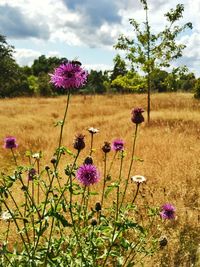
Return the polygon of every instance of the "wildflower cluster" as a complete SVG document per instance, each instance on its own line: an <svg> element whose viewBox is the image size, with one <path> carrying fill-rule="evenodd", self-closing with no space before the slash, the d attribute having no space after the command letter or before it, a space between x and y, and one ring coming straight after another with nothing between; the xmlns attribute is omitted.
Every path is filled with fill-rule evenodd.
<svg viewBox="0 0 200 267"><path fill-rule="evenodd" d="M145 186L147 179L141 175L134 175L133 164L135 157L136 140L138 127L144 120L142 107L133 109L131 120L136 125L129 166L124 169L125 150L129 153L122 138L104 142L99 150L102 154L103 165L95 159L94 138L100 132L98 128L91 127L87 129L90 140L90 145L88 149L85 140L87 136L83 134L77 134L70 149L62 145L63 127L65 123L69 101L68 96L65 114L61 125L59 142L54 154L50 160L49 164L42 166L42 152L27 152L29 162L23 166L19 166L17 162L18 157L13 149L18 147L16 137L7 137L4 141L4 148L11 149L16 165L16 169L12 175L1 174L0 197L1 219L6 225L4 244L0 248L0 266L84 266L112 266L132 266L142 258L150 256L168 242L166 238L160 238L163 220L175 220L175 207L169 203L162 205L161 210L152 207L154 219L158 223L152 224L152 213L144 209L144 205L137 204L137 200L141 187ZM65 62L55 70L54 74L51 74L51 81L56 87L68 89L78 88L86 83L87 73L77 61ZM12 245L14 226L17 233L16 243ZM64 172L59 166L62 159L66 164ZM19 183L21 190L21 202L14 196L19 193ZM88 151L88 156L81 159L83 149ZM127 191L132 192L131 198L127 197ZM141 223L141 217L147 221ZM116 174L113 169L120 171Z"/></svg>

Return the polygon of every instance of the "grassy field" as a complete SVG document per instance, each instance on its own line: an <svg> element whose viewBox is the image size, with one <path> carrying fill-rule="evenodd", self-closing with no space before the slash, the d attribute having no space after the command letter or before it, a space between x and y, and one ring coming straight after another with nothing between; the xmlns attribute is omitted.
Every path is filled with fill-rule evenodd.
<svg viewBox="0 0 200 267"><path fill-rule="evenodd" d="M140 174L147 178L147 184L141 191L137 201L142 203L144 195L152 205L160 206L164 203L173 203L177 210L177 217L174 223L170 225L169 243L167 247L159 253L159 257L152 259L152 266L191 266L196 261L197 249L200 243L200 189L200 101L195 100L191 94L173 93L169 94L153 94L151 100L152 104L151 121L150 126L145 123L140 126L135 155L144 161L134 163L132 175ZM0 149L0 163L1 171L12 172L12 157L9 151L3 149L3 140L5 136L12 135L16 137L19 146L16 151L19 164L28 163L28 159L24 156L26 149L35 152L43 151L42 164L50 164L50 160L58 143L59 127L54 127L54 123L62 119L66 103L66 96L57 98L28 98L6 99L0 100L0 138L2 142ZM86 147L82 153L79 162L89 154L90 139L87 127L94 127L100 130L94 139L95 155L95 163L101 170L103 166L101 148L105 141L111 141L116 138L124 139L128 158L134 130L134 126L131 121L131 110L135 107L146 107L146 95L107 95L105 96L72 96L64 130L63 144L73 151L73 141L76 134L81 133L86 136ZM131 199L134 190L130 185L127 196L127 202ZM118 165L117 160L113 170L113 177L118 170ZM60 165L64 167L67 160L67 154ZM96 187L101 188L101 184ZM19 194L16 198L20 198Z"/></svg>

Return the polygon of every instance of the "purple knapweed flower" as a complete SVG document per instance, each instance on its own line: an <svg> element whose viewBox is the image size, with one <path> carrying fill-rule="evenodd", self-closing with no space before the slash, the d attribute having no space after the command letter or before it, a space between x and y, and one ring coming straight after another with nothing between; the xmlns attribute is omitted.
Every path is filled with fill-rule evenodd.
<svg viewBox="0 0 200 267"><path fill-rule="evenodd" d="M88 186L90 185L98 182L100 178L100 175L96 167L92 164L82 164L84 165L80 166L76 173L76 177L80 182L86 186Z"/></svg>
<svg viewBox="0 0 200 267"><path fill-rule="evenodd" d="M58 67L55 70L53 74L50 74L51 78L50 82L54 84L56 87L61 88L67 89L74 88L78 88L84 85L86 82L88 74L89 73L80 66L82 64L77 61L69 61L67 62L62 64Z"/></svg>
<svg viewBox="0 0 200 267"><path fill-rule="evenodd" d="M36 175L36 170L33 168L31 168L28 172L28 181L32 181Z"/></svg>
<svg viewBox="0 0 200 267"><path fill-rule="evenodd" d="M118 151L120 151L124 150L124 141L120 139L117 139L113 141L112 144L112 149L116 151L117 152Z"/></svg>
<svg viewBox="0 0 200 267"><path fill-rule="evenodd" d="M17 148L18 146L18 144L16 142L16 138L11 136L7 137L6 137L4 141L5 143L4 144L4 148L9 149Z"/></svg>
<svg viewBox="0 0 200 267"><path fill-rule="evenodd" d="M132 119L131 117L132 122L136 124L140 124L140 123L144 122L144 118L142 114L144 111L142 108L134 108L132 111Z"/></svg>
<svg viewBox="0 0 200 267"><path fill-rule="evenodd" d="M160 215L162 219L174 219L175 217L175 207L172 205L168 203L166 204L164 204L161 208L161 210Z"/></svg>

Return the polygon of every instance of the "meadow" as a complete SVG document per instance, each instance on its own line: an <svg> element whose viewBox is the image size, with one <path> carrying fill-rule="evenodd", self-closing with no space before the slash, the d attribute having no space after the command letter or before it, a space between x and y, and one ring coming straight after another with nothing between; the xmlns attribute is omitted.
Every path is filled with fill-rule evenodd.
<svg viewBox="0 0 200 267"><path fill-rule="evenodd" d="M172 203L176 208L176 219L168 224L169 231L165 233L168 239L168 245L164 248L144 266L184 266L200 266L200 261L198 251L200 244L200 155L200 101L194 99L192 94L176 93L168 94L153 94L151 100L152 107L150 124L144 123L140 126L135 155L142 160L134 161L132 175L144 175L147 180L146 185L141 187L136 203L143 203L143 198L147 199L148 203L159 207L164 203ZM11 153L3 148L3 140L5 136L12 135L16 137L19 146L16 151L17 159L19 164L28 163L28 159L25 155L26 150L37 152L42 151L43 155L41 160L43 165L49 164L55 149L58 144L58 137L59 129L54 124L62 118L66 103L66 96L54 98L26 98L4 99L0 100L0 138L2 142L0 149L0 164L1 172L12 172L13 162ZM95 135L94 142L95 163L101 171L103 167L103 155L101 149L105 141L111 142L114 138L122 138L125 142L125 148L128 158L134 130L131 120L131 110L135 107L146 107L146 95L100 95L88 96L72 95L63 134L63 144L73 152L73 142L76 135L81 133L85 135L86 147L80 155L79 164L89 154L90 138L87 128L92 127L99 128L99 133ZM135 189L130 183L125 201L131 201ZM113 177L119 168L119 162L116 160L112 173ZM67 155L60 161L60 168L65 167ZM102 187L101 183L95 186L97 191ZM21 195L16 193L15 198L20 200ZM109 197L104 201L109 205ZM4 238L0 231L0 241ZM98 196L95 197L98 202Z"/></svg>

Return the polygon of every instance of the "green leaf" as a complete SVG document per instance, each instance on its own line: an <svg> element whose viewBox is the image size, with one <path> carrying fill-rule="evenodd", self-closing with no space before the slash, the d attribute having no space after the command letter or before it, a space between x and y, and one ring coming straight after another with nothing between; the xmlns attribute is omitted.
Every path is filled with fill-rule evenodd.
<svg viewBox="0 0 200 267"><path fill-rule="evenodd" d="M111 185L107 186L107 188L105 192L105 197L107 197L110 192L114 189L118 187L119 187L119 183L117 182L113 183Z"/></svg>
<svg viewBox="0 0 200 267"><path fill-rule="evenodd" d="M66 220L64 216L56 211L50 211L50 213L48 213L48 215L55 218L62 223L63 227L72 227L72 224L71 224Z"/></svg>
<svg viewBox="0 0 200 267"><path fill-rule="evenodd" d="M55 123L54 124L55 127L60 126L64 125L63 124L63 120L60 120Z"/></svg>

